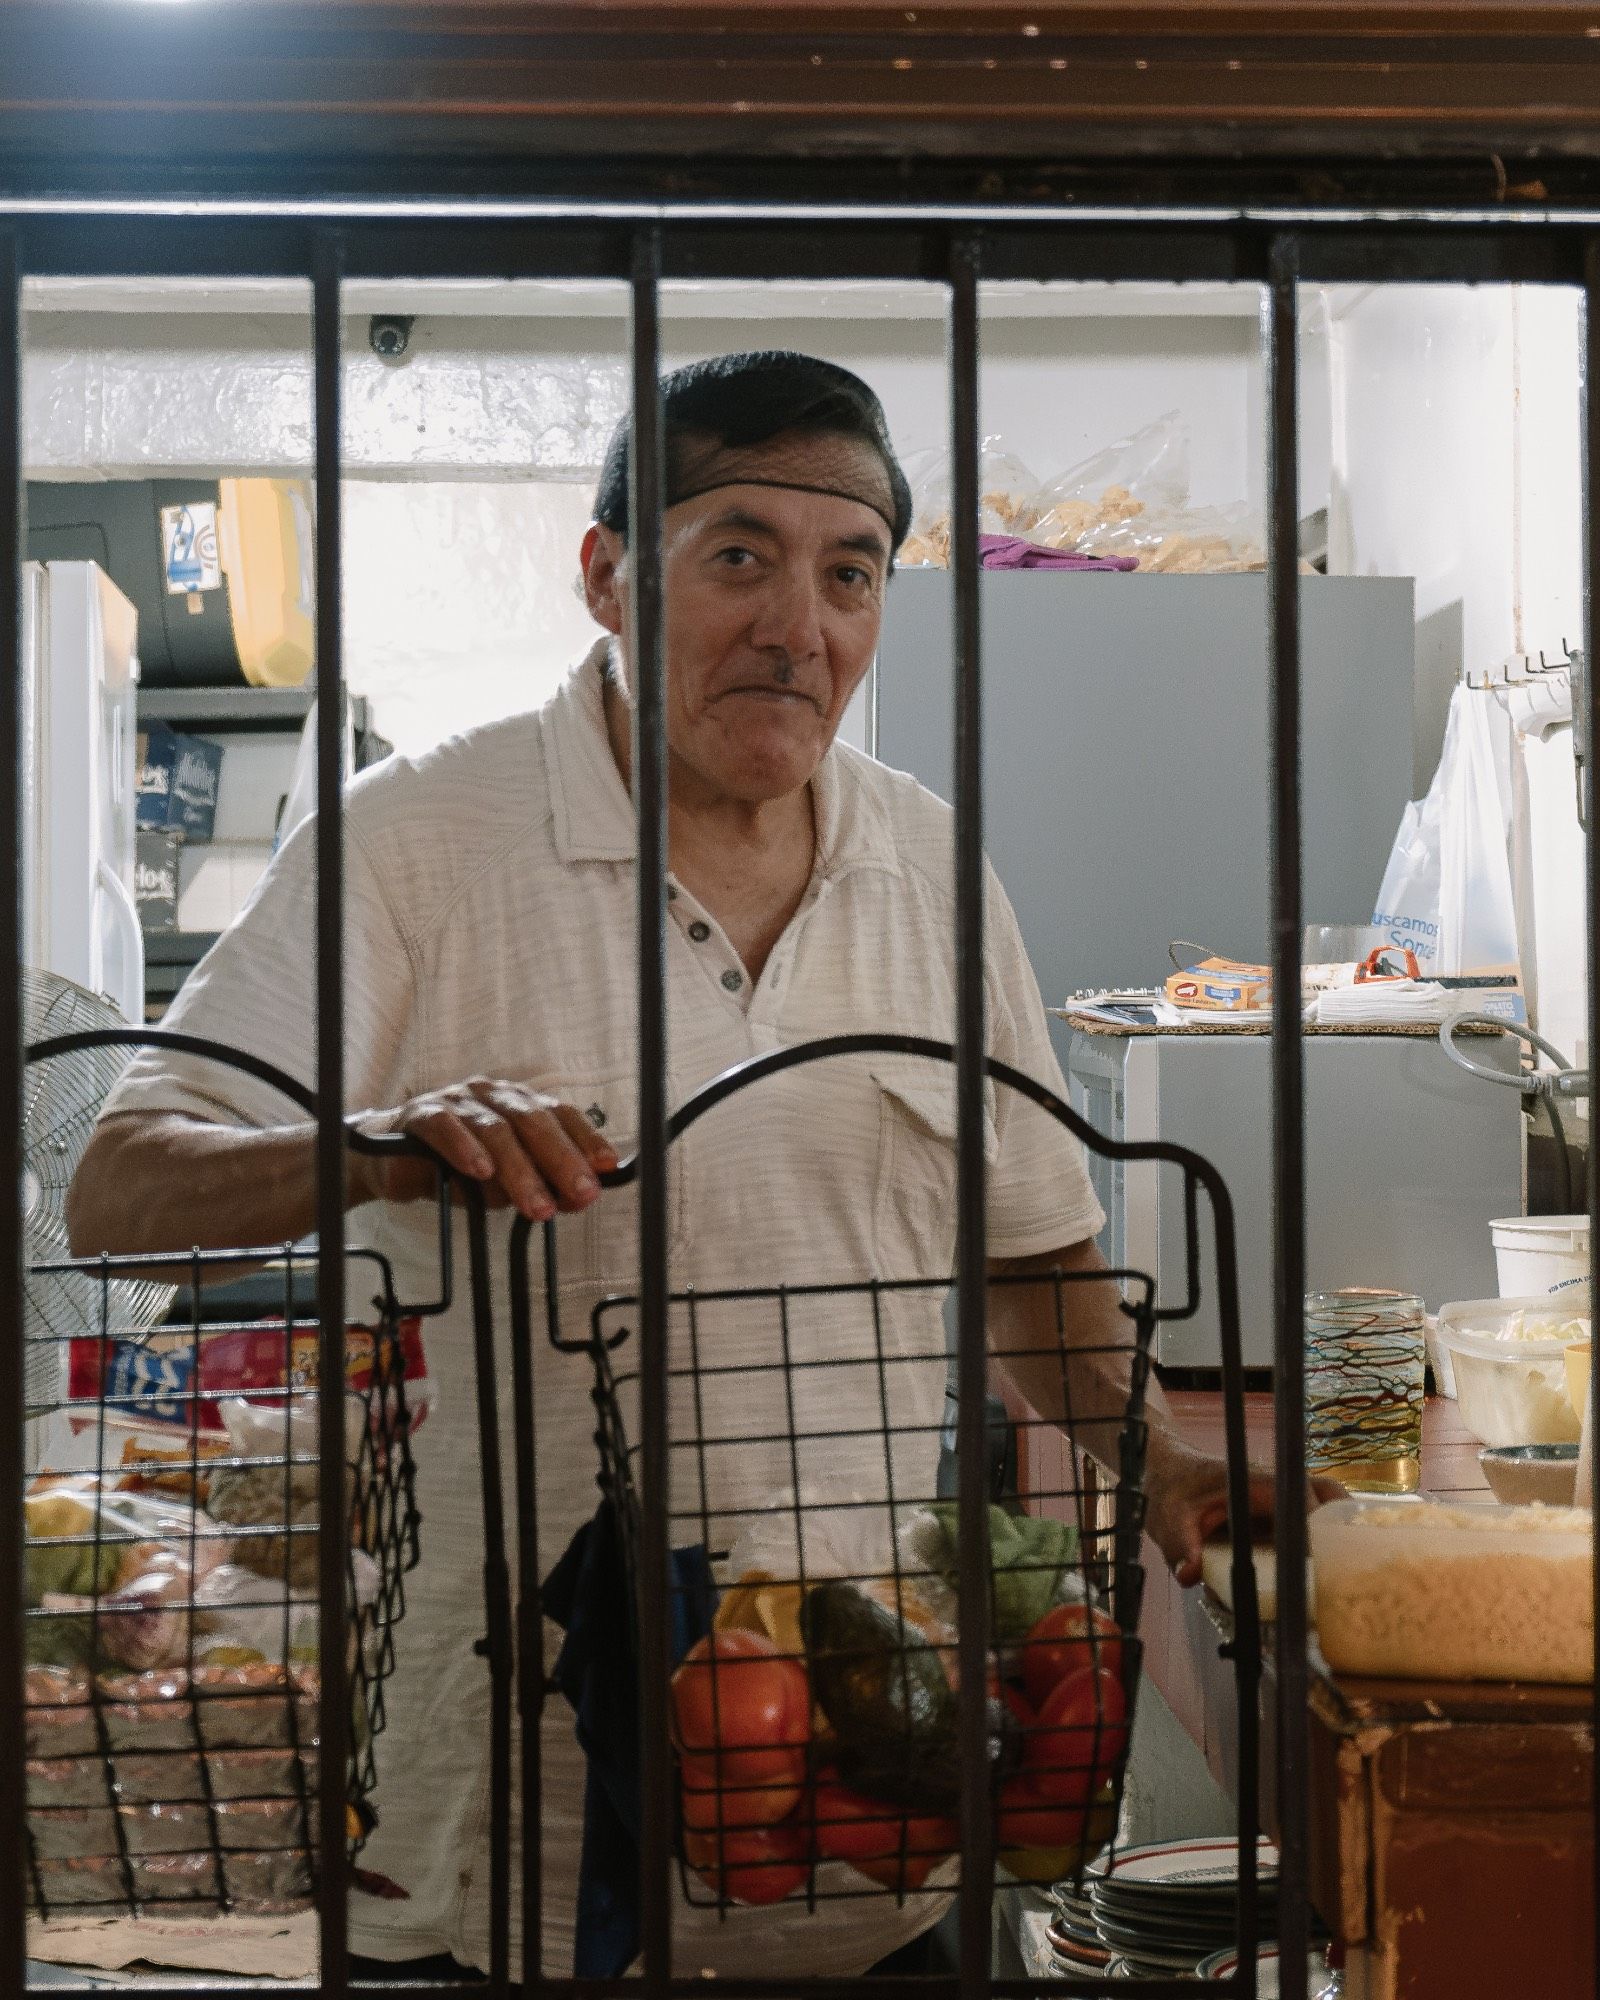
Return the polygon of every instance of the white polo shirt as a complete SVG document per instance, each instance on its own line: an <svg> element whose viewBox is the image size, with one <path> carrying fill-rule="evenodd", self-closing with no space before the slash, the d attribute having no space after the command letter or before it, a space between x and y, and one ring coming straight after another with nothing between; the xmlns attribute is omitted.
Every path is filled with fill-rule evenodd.
<svg viewBox="0 0 1600 2000"><path fill-rule="evenodd" d="M384 1106L476 1074L526 1080L583 1108L625 1157L635 1130L634 813L604 729L601 641L540 711L474 731L414 760L396 756L352 784L347 803L347 1085L350 1110ZM949 1275L955 1255L954 1070L918 1059L861 1055L802 1065L737 1096L696 1124L671 1150L672 1285L697 1290ZM674 1541L726 1548L796 1487L819 1509L806 1533L807 1569L872 1511L824 1504L893 1498L897 1504L932 1496L945 1375L939 1294L884 1298L876 1322L862 1297L796 1304L785 1326L771 1301L674 1315L671 1366L686 1371L693 1341L703 1373L698 1405L685 1372L672 1395ZM714 917L674 883L666 951L672 1104L740 1060L824 1035L877 1030L952 1039L955 1015L951 812L911 778L835 744L814 778L817 862L802 904L753 983ZM475 1385L459 1231L457 1306L425 1329L438 1403L416 1440L421 1563L410 1579L378 1754L380 1823L363 1859L407 1888L409 1901L352 1900L352 1948L390 1959L445 1952L487 1964L488 1681L473 1645L484 1629ZM310 824L288 840L247 909L185 983L166 1024L249 1049L309 1083L314 1080L314 848ZM937 1905L882 1896L821 1905L679 1913L673 1963L681 1971L856 1973L926 1927ZM991 1087L986 1121L991 1255L1025 1257L1092 1237L1103 1221L1075 1140L1033 1104ZM596 1506L591 1363L546 1343L535 1323L540 1569L545 1574ZM544 1720L545 1968L569 1972L584 1773L564 1702L554 1697ZM1038 991L1009 904L988 876L986 976L990 1052L1064 1093ZM564 1331L581 1335L599 1296L637 1289L636 1193L627 1188L557 1225ZM251 1126L281 1125L297 1114L247 1076L160 1053L139 1059L108 1109L174 1109ZM351 1219L351 1235L392 1257L403 1299L435 1296L433 1209L375 1205ZM491 1219L499 1337L504 1350L508 1221ZM798 1390L790 1420L780 1367L786 1337ZM886 1413L896 1437L890 1468L877 1425ZM502 1408L508 1511L513 1458Z"/></svg>

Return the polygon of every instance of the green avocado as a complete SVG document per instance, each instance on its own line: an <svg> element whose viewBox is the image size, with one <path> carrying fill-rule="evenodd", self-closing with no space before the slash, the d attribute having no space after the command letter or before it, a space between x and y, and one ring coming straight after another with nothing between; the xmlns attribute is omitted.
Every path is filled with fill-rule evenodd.
<svg viewBox="0 0 1600 2000"><path fill-rule="evenodd" d="M808 1650L813 1692L837 1739L839 1772L851 1785L893 1804L923 1803L929 1789L943 1796L953 1764L958 1702L936 1652L919 1633L849 1582L829 1581L812 1587L801 1606L801 1626Z"/></svg>
<svg viewBox="0 0 1600 2000"><path fill-rule="evenodd" d="M801 1626L807 1647L813 1692L837 1740L836 1764L841 1780L855 1790L889 1803L926 1811L954 1811L960 1796L959 1699L937 1651L918 1632L850 1582L828 1581L809 1590L801 1607ZM990 1775L1003 1778L1018 1763L1019 1733L1014 1718L1001 1702L987 1703Z"/></svg>

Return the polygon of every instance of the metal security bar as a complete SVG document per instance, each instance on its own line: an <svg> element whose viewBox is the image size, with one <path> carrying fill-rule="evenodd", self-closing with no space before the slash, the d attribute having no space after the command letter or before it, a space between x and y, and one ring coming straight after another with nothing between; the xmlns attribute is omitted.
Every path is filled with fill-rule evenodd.
<svg viewBox="0 0 1600 2000"><path fill-rule="evenodd" d="M316 1070L319 1111L316 1150L319 1340L319 1446L323 1495L336 1494L336 1507L323 1503L325 1521L344 1518L343 1407L332 1388L343 1380L344 1325L344 933L342 779L341 440L340 245L326 233L317 239L313 265L314 426L317 505L315 559L316 639L318 681L317 770ZM342 1837L344 1779L350 1726L343 1554L332 1533L322 1533L319 1548L319 1594L323 1665L319 1768L322 1865L318 1897L322 1981L335 1994L348 1984L348 1874Z"/></svg>
<svg viewBox="0 0 1600 2000"><path fill-rule="evenodd" d="M1307 1965L1309 1844L1306 1790L1308 1777L1306 1545L1303 1356L1305 1265L1304 1063L1299 1008L1289 1000L1301 992L1301 840L1298 519L1296 245L1280 239L1271 246L1269 283L1261 305L1268 412L1268 492L1269 740L1272 746L1270 851L1273 995L1272 1042L1276 1464L1274 1538L1283 1572L1276 1627L1280 1983L1300 2000Z"/></svg>
<svg viewBox="0 0 1600 2000"><path fill-rule="evenodd" d="M0 622L0 824L10 831L0 842L5 974L0 984L0 1142L5 1204L0 1219L0 1300L14 1330L21 1333L25 1277L21 1204L23 1199L21 962L23 949L21 826L22 786L22 520L20 326L20 275L16 232L0 228L0 557L5 573L5 613ZM16 1803L25 1798L25 1762L22 1717L24 1660L24 1349L20 1337L0 1342L0 1616L0 1703L6 1722L0 1730L0 1794ZM0 1980L20 1991L24 1983L26 1844L21 1811L0 1812L0 1949Z"/></svg>
<svg viewBox="0 0 1600 2000"><path fill-rule="evenodd" d="M1591 747L1596 741L1596 718L1600 713L1600 693L1593 667L1600 624L1596 611L1596 594L1600 589L1600 235L1590 235L1584 243L1583 358L1580 412L1582 431L1582 513L1584 648L1589 670L1584 679L1585 714L1582 721ZM1591 1065L1600 1046L1600 958L1600 813L1595 812L1592 791L1584 849L1587 923L1588 1030ZM1600 1986L1600 1775L1597 1771L1593 1803L1594 1846L1592 1891L1596 1980ZM1600 1175L1594 1167L1593 1107L1587 1192L1591 1245L1600 1231ZM1588 1417L1592 1436L1600 1437L1600 1382L1591 1382ZM1600 1525L1600 1458L1597 1454L1590 1504ZM1592 1268L1589 1301L1592 1328L1600 1298L1600 1282ZM1595 1602L1600 1604L1600 1544L1597 1540L1594 1580ZM1595 1687L1600 1691L1600 1624L1597 1620Z"/></svg>
<svg viewBox="0 0 1600 2000"><path fill-rule="evenodd" d="M523 1972L529 1993L703 1993L670 1962L670 1770L665 1719L667 1173L665 980L666 783L660 574L661 436L657 290L663 278L907 277L946 283L949 294L956 599L962 1858L959 1974L913 1982L931 2000L1100 1991L1096 1981L990 1980L988 1821L977 1805L982 1779L987 1524L980 1501L984 1348L981 672L976 552L979 279L1225 280L1262 286L1268 392L1273 968L1279 993L1298 991L1300 957L1300 699L1296 526L1296 286L1305 282L1404 281L1581 284L1585 293L1585 639L1593 657L1593 581L1600 574L1600 218L1110 212L1022 216L1008 209L853 208L792 203L672 209L650 204L153 202L46 198L0 203L0 551L11 592L0 638L0 816L18 825L22 446L18 340L22 275L291 275L312 278L318 542L318 1217L323 1381L338 1380L342 1303L344 1133L340 1119L344 1004L339 750L339 296L351 277L605 277L630 285L637 821L643 1539L643 1982L543 1979L535 1962ZM1306 1606L1300 1300L1304 1289L1305 1182L1301 1027L1293 1006L1279 1007L1273 1025L1277 1472L1280 1588L1275 1663L1275 1794L1281 1841L1282 1994L1304 2000L1307 1932ZM342 1651L325 1641L322 1735L321 1993L342 2000L351 1991L338 1805L349 1729ZM11 1718L21 1711L21 1475L24 1464L19 1343L0 1342L0 1701ZM4 848L6 976L0 982L0 1126L12 1188L20 1186L21 1020L18 843ZM23 1815L0 1812L0 1992L24 1990ZM718 1979L717 1992L838 2000L882 1989L862 1979ZM18 1197L8 1198L0 1228L0 1288L21 1325L23 1235ZM1600 1045L1600 930L1594 920L1600 821L1589 826L1591 1046ZM342 1628L342 1579L334 1536L323 1535L319 1582L323 1633ZM498 1926L488 1991L503 1994L508 1978L504 1858L493 1882ZM1242 1414L1230 1414L1235 1544L1246 1544ZM320 1422L323 1478L343 1469L336 1399L324 1396ZM22 1797L20 1732L0 1732L0 1796ZM504 1565L486 1570L491 1634L509 1629ZM1254 1808L1254 1716L1241 1717L1239 1779ZM1253 1952L1219 1991L1255 1995ZM524 1843L524 1885L537 1906L538 1839ZM1600 1176L1590 1175L1591 1226L1600 1231ZM537 1748L524 1735L524 1770L537 1786ZM1147 1982L1161 1996L1193 1990L1184 1981ZM460 1994L459 1986L409 1985L410 1993ZM524 1689L535 1636L523 1627ZM498 1737L501 1770L509 1770L509 1729ZM508 1689L510 1660L490 1661Z"/></svg>
<svg viewBox="0 0 1600 2000"><path fill-rule="evenodd" d="M636 558L630 602L638 689L633 728L633 787L637 818L636 880L639 1077L641 1373L643 1478L646 1501L639 1581L641 1780L641 1946L646 1990L661 1994L671 1976L671 1869L672 1777L668 1749L669 1598L668 1593L668 1223L666 937L667 818L668 812L660 555L664 487L663 432L659 390L659 232L649 227L635 236L631 265L632 431L630 442L630 534Z"/></svg>

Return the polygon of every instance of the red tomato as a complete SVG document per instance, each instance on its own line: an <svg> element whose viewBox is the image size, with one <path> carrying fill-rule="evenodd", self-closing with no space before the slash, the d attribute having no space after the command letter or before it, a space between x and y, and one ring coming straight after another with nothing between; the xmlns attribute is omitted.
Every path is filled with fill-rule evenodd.
<svg viewBox="0 0 1600 2000"><path fill-rule="evenodd" d="M1082 1840L1088 1817L1083 1807L1054 1804L1042 1800L1021 1777L1002 1784L997 1825L998 1846L1002 1849L1027 1850L1076 1848Z"/></svg>
<svg viewBox="0 0 1600 2000"><path fill-rule="evenodd" d="M907 1853L903 1860L898 1856L882 1860L864 1860L852 1864L858 1873L882 1887L897 1893L901 1891L912 1892L922 1888L941 1856Z"/></svg>
<svg viewBox="0 0 1600 2000"><path fill-rule="evenodd" d="M826 1777L817 1783L809 1809L797 1815L801 1824L814 1819L814 1849L820 1858L845 1861L872 1880L892 1889L920 1887L937 1860L955 1850L959 1834L953 1820L908 1813L855 1792Z"/></svg>
<svg viewBox="0 0 1600 2000"><path fill-rule="evenodd" d="M726 1786L753 1786L769 1778L781 1784L789 1783L797 1750L803 1750L812 1728L812 1698L804 1667L785 1657L759 1632L713 1632L692 1646L672 1680L672 1739L681 1752L706 1758L712 1767L707 1777Z"/></svg>
<svg viewBox="0 0 1600 2000"><path fill-rule="evenodd" d="M808 1875L805 1836L797 1824L733 1829L720 1835L686 1830L683 1837L685 1859L708 1886L731 1900L748 1904L766 1904L780 1901L803 1886Z"/></svg>
<svg viewBox="0 0 1600 2000"><path fill-rule="evenodd" d="M1021 1670L1030 1701L1039 1708L1052 1688L1072 1674L1090 1666L1103 1667L1120 1676L1122 1664L1122 1636L1114 1621L1082 1604L1064 1604L1053 1607L1032 1627L1021 1649Z"/></svg>
<svg viewBox="0 0 1600 2000"><path fill-rule="evenodd" d="M1023 1740L1023 1776L1030 1789L1045 1801L1084 1805L1115 1767L1127 1740L1126 1703L1122 1685L1115 1675L1104 1667L1079 1671L1051 1689L1038 1713L1037 1725Z"/></svg>
<svg viewBox="0 0 1600 2000"><path fill-rule="evenodd" d="M788 1818L802 1797L805 1773L805 1754L800 1749L783 1752L728 1752L721 1758L680 1756L682 1818L687 1828L709 1832L722 1828L771 1825ZM748 1770L749 1763L773 1764L780 1755L789 1761L781 1770Z"/></svg>

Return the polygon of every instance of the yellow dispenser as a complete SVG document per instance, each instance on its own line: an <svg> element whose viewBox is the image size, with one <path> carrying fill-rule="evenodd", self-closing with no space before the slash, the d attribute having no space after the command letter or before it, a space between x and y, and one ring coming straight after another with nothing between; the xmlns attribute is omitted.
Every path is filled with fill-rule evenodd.
<svg viewBox="0 0 1600 2000"><path fill-rule="evenodd" d="M312 495L308 481L261 478L224 478L219 483L218 532L219 560L228 582L232 627L241 670L250 684L267 687L294 687L304 683L314 664L314 615Z"/></svg>

